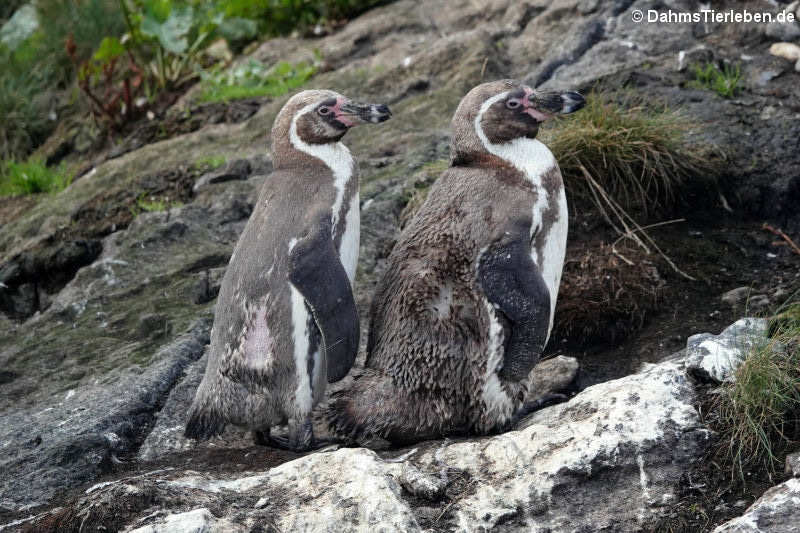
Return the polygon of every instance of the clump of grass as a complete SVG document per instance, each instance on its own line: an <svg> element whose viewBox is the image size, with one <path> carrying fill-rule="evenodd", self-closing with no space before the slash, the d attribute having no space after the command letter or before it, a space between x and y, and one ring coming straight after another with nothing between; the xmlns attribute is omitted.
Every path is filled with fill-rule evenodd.
<svg viewBox="0 0 800 533"><path fill-rule="evenodd" d="M131 213L136 216L143 212L161 212L166 211L174 207L179 207L183 205L181 201L172 201L165 197L160 197L152 196L148 197L143 193L137 197L135 205L131 206Z"/></svg>
<svg viewBox="0 0 800 533"><path fill-rule="evenodd" d="M53 168L47 167L42 160L35 159L24 162L10 160L0 163L0 196L17 196L41 193L55 193L61 191L70 184L72 177L63 167Z"/></svg>
<svg viewBox="0 0 800 533"><path fill-rule="evenodd" d="M691 87L710 90L715 92L724 98L730 98L736 95L739 89L739 83L742 77L740 65L726 64L720 69L713 63L709 62L704 65L697 64L692 66L692 71L694 75L695 79L688 84Z"/></svg>
<svg viewBox="0 0 800 533"><path fill-rule="evenodd" d="M588 96L585 108L561 120L543 136L559 163L568 192L574 197L596 201L596 193L588 181L583 169L620 204L627 208L638 208L645 211L666 207L674 203L689 180L712 180L717 173L713 150L690 142L689 135L700 127L684 116L661 105L645 105L641 99L630 94L605 94L592 92Z"/></svg>
<svg viewBox="0 0 800 533"><path fill-rule="evenodd" d="M209 156L201 158L196 161L194 166L199 169L208 170L214 170L222 166L227 162L227 157L220 155L215 156Z"/></svg>
<svg viewBox="0 0 800 533"><path fill-rule="evenodd" d="M254 59L250 60L227 71L213 73L205 76L203 88L199 96L199 101L210 102L225 102L238 99L268 97L279 97L302 85L310 79L316 71L316 67L308 63L291 64L287 62L281 62L271 68L267 68L263 63Z"/></svg>
<svg viewBox="0 0 800 533"><path fill-rule="evenodd" d="M751 350L735 373L735 381L723 384L715 401L716 428L720 434L718 454L722 457L724 464L730 467L732 477L745 481L745 472L751 469L764 469L771 477L780 466L779 456L800 438L800 323L790 320L776 326L769 340Z"/></svg>

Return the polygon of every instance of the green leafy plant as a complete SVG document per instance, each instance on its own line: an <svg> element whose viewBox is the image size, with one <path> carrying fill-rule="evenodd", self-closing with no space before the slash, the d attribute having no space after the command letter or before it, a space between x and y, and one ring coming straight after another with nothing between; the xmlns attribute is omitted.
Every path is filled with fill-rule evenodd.
<svg viewBox="0 0 800 533"><path fill-rule="evenodd" d="M118 39L106 37L90 60L80 62L75 53L75 45L71 38L67 41L66 48L76 66L78 73L78 85L90 101L93 113L105 120L113 127L119 127L132 117L140 106L135 100L142 87L143 81L143 72L132 56L128 54Z"/></svg>
<svg viewBox="0 0 800 533"><path fill-rule="evenodd" d="M63 111L62 101L67 100L60 94L73 80L74 68L64 45L70 37L75 44L74 54L81 62L89 58L106 35L122 34L124 26L116 0L40 0L35 3L40 28L12 50L0 44L0 136L0 158L22 160L46 139L55 127Z"/></svg>
<svg viewBox="0 0 800 533"><path fill-rule="evenodd" d="M199 53L215 35L218 26L224 20L224 15L214 2L183 2L168 0L118 0L128 31L120 42L127 50L136 63L147 66L148 79L152 80L154 87L148 86L148 94L153 89L176 88L196 77L199 66Z"/></svg>
<svg viewBox="0 0 800 533"><path fill-rule="evenodd" d="M724 64L720 70L714 63L706 63L704 66L700 65L693 65L692 69L695 79L689 83L689 87L711 90L725 98L730 98L736 95L739 89L739 83L742 77L740 65Z"/></svg>
<svg viewBox="0 0 800 533"><path fill-rule="evenodd" d="M254 59L250 59L246 62L224 71L219 71L204 75L203 88L199 96L199 100L207 102L226 101L245 98L268 97L278 97L306 83L316 73L316 66L306 63L290 64L286 62L281 62L271 68L267 68L263 63Z"/></svg>
<svg viewBox="0 0 800 533"><path fill-rule="evenodd" d="M63 167L53 168L47 167L42 160L32 159L25 162L20 162L9 160L0 163L0 196L16 196L43 193L55 193L61 191L70 184L72 177Z"/></svg>

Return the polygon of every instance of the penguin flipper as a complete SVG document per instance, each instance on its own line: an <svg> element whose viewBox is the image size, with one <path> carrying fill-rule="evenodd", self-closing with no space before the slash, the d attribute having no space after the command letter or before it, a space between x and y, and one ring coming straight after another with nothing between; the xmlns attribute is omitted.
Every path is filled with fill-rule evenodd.
<svg viewBox="0 0 800 533"><path fill-rule="evenodd" d="M353 364L358 350L360 330L359 319L349 279L331 238L331 225L329 213L315 217L309 226L307 234L294 245L289 254L289 281L300 293L311 310L315 321L322 334L323 347L327 363L327 381L331 383L341 380L349 371Z"/></svg>
<svg viewBox="0 0 800 533"><path fill-rule="evenodd" d="M550 293L538 268L531 258L529 247L528 224L521 220L510 223L493 243L489 245L478 261L478 280L490 303L494 304L508 319L511 324L511 335L504 354L504 364L498 373L501 378L518 382L525 378L535 365L547 342L550 318Z"/></svg>

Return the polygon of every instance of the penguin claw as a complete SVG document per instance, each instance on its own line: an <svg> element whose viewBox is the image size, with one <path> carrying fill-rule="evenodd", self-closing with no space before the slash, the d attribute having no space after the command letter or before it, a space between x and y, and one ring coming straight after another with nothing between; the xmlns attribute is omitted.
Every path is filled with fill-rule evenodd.
<svg viewBox="0 0 800 533"><path fill-rule="evenodd" d="M568 400L569 396L559 393L547 393L532 401L526 402L521 406L513 416L504 429L504 432L515 428L520 421L530 414L536 411L555 404L561 403Z"/></svg>
<svg viewBox="0 0 800 533"><path fill-rule="evenodd" d="M254 431L254 444L268 447L300 453L318 450L322 448L334 446L338 447L339 442L335 440L327 438L315 438L310 419L296 426L290 423L288 435L272 435L269 430Z"/></svg>

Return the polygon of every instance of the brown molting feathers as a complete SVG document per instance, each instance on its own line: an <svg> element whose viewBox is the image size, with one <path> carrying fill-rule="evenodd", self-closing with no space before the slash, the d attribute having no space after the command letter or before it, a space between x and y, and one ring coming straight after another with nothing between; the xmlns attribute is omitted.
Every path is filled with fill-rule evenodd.
<svg viewBox="0 0 800 533"><path fill-rule="evenodd" d="M356 440L378 435L400 444L468 431L481 434L506 428L515 419L528 391L528 375L547 342L561 271L566 240L567 208L560 172L550 151L535 138L539 122L551 114L577 108L583 99L576 93L539 93L510 79L478 85L463 98L452 119L451 165L433 185L425 201L405 227L388 259L388 266L374 293L365 370L349 387L334 396L326 415L333 432Z"/></svg>

